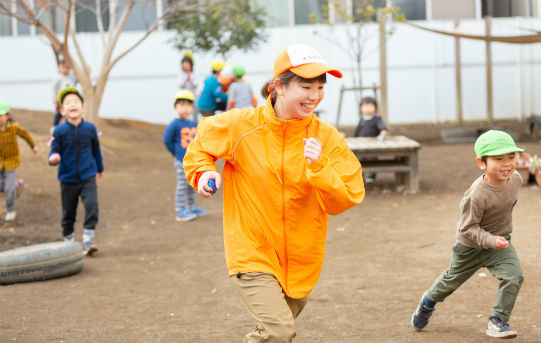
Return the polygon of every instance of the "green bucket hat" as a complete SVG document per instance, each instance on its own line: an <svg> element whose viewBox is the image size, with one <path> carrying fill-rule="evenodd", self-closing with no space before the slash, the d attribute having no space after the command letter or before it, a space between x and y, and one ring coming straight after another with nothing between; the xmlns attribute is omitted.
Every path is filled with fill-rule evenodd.
<svg viewBox="0 0 541 343"><path fill-rule="evenodd" d="M476 154L479 158L486 156L497 156L506 154L514 152L523 152L524 150L517 147L512 137L507 133L502 131L494 130L489 130L478 137L475 143L474 149Z"/></svg>
<svg viewBox="0 0 541 343"><path fill-rule="evenodd" d="M244 76L245 72L245 70L243 66L239 65L235 65L232 69L233 73L236 77L241 78Z"/></svg>
<svg viewBox="0 0 541 343"><path fill-rule="evenodd" d="M57 100L60 105L61 106L62 106L64 98L69 94L76 94L81 100L83 103L83 98L78 89L72 86L68 86L63 88L58 92L57 96Z"/></svg>
<svg viewBox="0 0 541 343"><path fill-rule="evenodd" d="M0 99L0 115L4 115L10 112L10 108L7 102L3 100Z"/></svg>

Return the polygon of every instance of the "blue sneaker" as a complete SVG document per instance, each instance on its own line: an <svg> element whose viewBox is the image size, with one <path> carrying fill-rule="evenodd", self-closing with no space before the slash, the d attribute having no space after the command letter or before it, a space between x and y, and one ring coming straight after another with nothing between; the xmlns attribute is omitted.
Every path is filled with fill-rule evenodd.
<svg viewBox="0 0 541 343"><path fill-rule="evenodd" d="M186 209L182 209L177 215L176 217L176 221L183 222L191 221L197 217L197 215L190 211Z"/></svg>
<svg viewBox="0 0 541 343"><path fill-rule="evenodd" d="M199 217L208 215L208 211L203 209L196 205L196 206L191 212L195 214L195 215Z"/></svg>
<svg viewBox="0 0 541 343"><path fill-rule="evenodd" d="M503 321L499 318L494 316L490 316L486 332L487 335L491 337L502 338L512 338L517 336L518 332L514 329L510 328L508 323Z"/></svg>
<svg viewBox="0 0 541 343"><path fill-rule="evenodd" d="M424 300L428 292L424 292L420 300L419 304L416 310L413 314L411 319L411 323L413 327L417 330L422 330L428 323L430 317L434 311L435 307L431 307L426 304Z"/></svg>

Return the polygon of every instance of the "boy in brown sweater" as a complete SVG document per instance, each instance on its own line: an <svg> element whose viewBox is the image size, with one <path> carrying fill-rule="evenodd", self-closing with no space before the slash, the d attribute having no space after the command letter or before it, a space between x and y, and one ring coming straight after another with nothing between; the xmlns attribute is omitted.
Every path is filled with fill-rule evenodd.
<svg viewBox="0 0 541 343"><path fill-rule="evenodd" d="M457 239L454 244L450 267L444 272L422 296L418 306L412 317L411 322L415 329L422 330L427 324L437 302L442 302L475 273L479 268L486 267L494 277L500 281L496 302L492 309L486 333L489 337L508 338L517 336L517 331L509 327L508 321L523 280L523 271L514 247L511 243L512 221L512 211L517 201L517 195L523 181L516 170L516 153L524 150L517 147L511 136L502 131L490 130L481 135L475 143L476 163L485 173L475 180L472 185L465 193L460 205L461 216L457 226Z"/></svg>
<svg viewBox="0 0 541 343"><path fill-rule="evenodd" d="M20 164L20 159L17 139L17 135L26 140L32 149L34 153L37 153L37 149L31 136L24 128L10 118L10 109L8 103L0 99L0 191L4 192L6 204L6 221L12 221L16 218L15 201L17 193L16 169Z"/></svg>

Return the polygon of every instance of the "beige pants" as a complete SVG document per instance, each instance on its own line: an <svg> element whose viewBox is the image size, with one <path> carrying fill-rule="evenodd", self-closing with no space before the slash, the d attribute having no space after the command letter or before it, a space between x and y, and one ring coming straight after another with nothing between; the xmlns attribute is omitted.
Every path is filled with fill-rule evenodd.
<svg viewBox="0 0 541 343"><path fill-rule="evenodd" d="M288 297L283 291L279 283L273 275L265 273L248 273L231 276L232 281L239 292L248 309L251 314L257 321L257 325L255 330L245 336L243 343L258 343L262 342L275 343L288 343L292 341L296 334L294 324L294 319L300 314L307 302L307 298L295 299Z"/></svg>

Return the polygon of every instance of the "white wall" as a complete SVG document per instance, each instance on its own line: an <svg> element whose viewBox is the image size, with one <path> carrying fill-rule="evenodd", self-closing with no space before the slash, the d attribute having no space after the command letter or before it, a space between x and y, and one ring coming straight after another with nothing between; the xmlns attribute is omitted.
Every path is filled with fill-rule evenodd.
<svg viewBox="0 0 541 343"><path fill-rule="evenodd" d="M455 119L454 50L454 39L423 31L404 24L395 24L395 30L388 43L389 123L435 122L450 121ZM173 118L172 98L177 90L176 80L181 54L168 43L174 32L155 32L142 44L115 66L106 89L100 113L104 118L127 118L165 124ZM347 46L345 27L307 26L268 29L267 42L251 53L235 52L229 59L230 64L244 64L247 78L257 93L264 81L272 75L273 60L281 48L292 43L306 43L316 48L330 64L339 68L344 72L343 80L328 76L325 99L320 105L321 117L331 123L335 122L340 86L352 86L353 65L344 51L339 49L332 41L340 42ZM57 71L52 50L43 37L0 37L0 48L2 55L0 66L0 98L7 100L12 107L45 110L52 110L51 83ZM494 106L495 118L516 118L533 113L541 113L541 102L536 95L541 89L541 44L516 45L493 43L493 68ZM484 119L486 114L485 45L483 41L462 40L463 111L465 120ZM365 30L367 56L364 60L363 69L364 85L379 83L377 26L368 26ZM541 29L541 19L493 19L493 35L528 34L517 28ZM96 34L79 34L80 43L95 78L101 58L100 40ZM357 121L358 101L352 93L345 93L340 123L354 125ZM209 65L214 56L195 53L195 71L202 83L209 70ZM484 34L484 21L471 20L461 23L465 30L474 34ZM119 42L116 52L120 52L142 33L126 32ZM455 25L449 21L416 22L416 23L451 31Z"/></svg>

